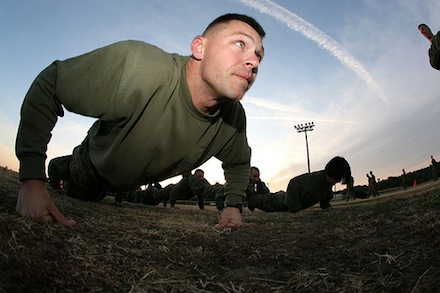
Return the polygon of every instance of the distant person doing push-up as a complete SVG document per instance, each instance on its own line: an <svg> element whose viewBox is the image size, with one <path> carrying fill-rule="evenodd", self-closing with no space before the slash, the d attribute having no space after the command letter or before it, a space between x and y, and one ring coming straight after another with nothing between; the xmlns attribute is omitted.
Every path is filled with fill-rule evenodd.
<svg viewBox="0 0 440 293"><path fill-rule="evenodd" d="M331 207L330 201L333 197L332 186L339 182L346 184L348 178L351 178L351 169L347 161L341 157L335 157L327 163L324 170L300 175L291 179L287 187L286 192L280 191L275 193L257 194L251 192L247 192L247 197L248 207L252 210L256 208L266 212L280 212L284 211L294 213L311 207L319 202L322 209L326 209Z"/></svg>

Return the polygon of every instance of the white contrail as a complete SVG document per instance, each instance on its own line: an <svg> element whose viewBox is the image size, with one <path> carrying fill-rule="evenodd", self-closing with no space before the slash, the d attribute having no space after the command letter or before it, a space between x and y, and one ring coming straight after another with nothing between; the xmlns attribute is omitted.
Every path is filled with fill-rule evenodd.
<svg viewBox="0 0 440 293"><path fill-rule="evenodd" d="M352 124L359 124L359 122L350 120L331 119L327 118L316 118L314 113L308 112L302 109L297 108L290 105L283 104L264 99L248 96L246 98L242 104L252 104L266 109L275 111L287 114L296 114L294 115L281 116L277 115L267 116L247 116L247 120L290 120L294 121L303 120L308 120L313 119L314 121L327 122L337 123ZM309 118L313 116L315 118Z"/></svg>
<svg viewBox="0 0 440 293"><path fill-rule="evenodd" d="M387 101L386 97L378 83L376 82L360 62L350 54L335 40L308 22L292 12L280 6L269 0L236 0L239 2L247 6L255 9L262 13L270 15L280 22L286 25L293 30L299 32L307 38L317 43L321 47L329 51L331 55L335 56L347 68L352 71L362 79L382 100Z"/></svg>
<svg viewBox="0 0 440 293"><path fill-rule="evenodd" d="M297 114L301 112L304 112L304 110L297 108L293 106L279 103L269 100L250 96L246 96L246 98L243 103L245 104L250 103L255 105L261 107L279 112L287 112L293 114Z"/></svg>

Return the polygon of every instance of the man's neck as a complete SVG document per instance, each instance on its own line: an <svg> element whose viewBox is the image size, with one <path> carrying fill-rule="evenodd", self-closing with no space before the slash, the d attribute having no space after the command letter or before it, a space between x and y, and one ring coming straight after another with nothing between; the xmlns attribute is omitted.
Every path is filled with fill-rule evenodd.
<svg viewBox="0 0 440 293"><path fill-rule="evenodd" d="M208 114L212 114L216 112L220 104L220 100L213 97L211 93L206 90L206 85L204 85L201 78L201 74L199 70L198 61L191 57L188 61L186 65L186 74L188 86L191 94L193 103L196 108L203 113Z"/></svg>

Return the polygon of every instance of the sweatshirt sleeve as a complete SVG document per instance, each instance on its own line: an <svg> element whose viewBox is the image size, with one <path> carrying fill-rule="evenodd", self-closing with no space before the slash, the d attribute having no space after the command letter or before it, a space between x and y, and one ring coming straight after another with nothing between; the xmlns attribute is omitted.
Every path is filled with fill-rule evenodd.
<svg viewBox="0 0 440 293"><path fill-rule="evenodd" d="M247 184L248 175L249 169L249 164L243 163L232 166L224 167L225 177L225 187L226 203L231 205L236 204L242 204L242 200L245 195Z"/></svg>
<svg viewBox="0 0 440 293"><path fill-rule="evenodd" d="M56 61L44 70L37 76L26 95L21 110L21 117L16 140L16 154L20 162L20 180L33 179L45 179L45 165L47 146L50 140L52 131L59 116L63 117L63 106L69 111L87 116L98 118L107 116L113 117L114 102L118 87L120 78L122 74L129 42L123 42L105 47L77 57L63 61Z"/></svg>
<svg viewBox="0 0 440 293"><path fill-rule="evenodd" d="M246 129L246 118L243 110L240 106L240 112L236 113L235 117L239 117L240 125L234 138L230 140L217 158L223 162L222 165L225 177L224 193L226 198L226 203L232 205L237 204L241 204L242 200L246 193L247 185L249 178L249 174L251 150L247 142Z"/></svg>
<svg viewBox="0 0 440 293"><path fill-rule="evenodd" d="M33 179L45 179L45 164L47 145L51 137L51 132L56 122L58 116L63 116L63 110L61 105L55 94L56 69L56 65L52 64L37 76L30 88L23 103L21 110L21 119L18 130L16 141L16 154L20 162L20 180Z"/></svg>
<svg viewBox="0 0 440 293"><path fill-rule="evenodd" d="M263 181L260 181L256 183L256 187L257 193L262 194L270 193L270 190L269 189Z"/></svg>

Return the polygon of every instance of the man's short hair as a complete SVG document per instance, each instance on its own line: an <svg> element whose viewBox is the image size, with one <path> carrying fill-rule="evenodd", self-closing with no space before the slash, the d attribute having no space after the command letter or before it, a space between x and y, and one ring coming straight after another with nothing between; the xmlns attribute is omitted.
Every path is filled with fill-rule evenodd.
<svg viewBox="0 0 440 293"><path fill-rule="evenodd" d="M333 178L339 182L343 179L348 180L348 178L351 178L351 170L350 166L346 160L342 157L337 156L330 160L325 167L325 172L329 177Z"/></svg>
<svg viewBox="0 0 440 293"><path fill-rule="evenodd" d="M207 27L203 33L204 36L208 32L214 27L222 23L226 23L233 20L236 20L244 22L251 26L260 36L263 40L266 34L264 30L258 22L253 18L246 15L241 14L237 14L229 13L231 14L226 14L219 17L212 21Z"/></svg>
<svg viewBox="0 0 440 293"><path fill-rule="evenodd" d="M259 168L255 167L256 166L251 166L250 169L250 173L253 169L254 170L260 173L260 172Z"/></svg>

